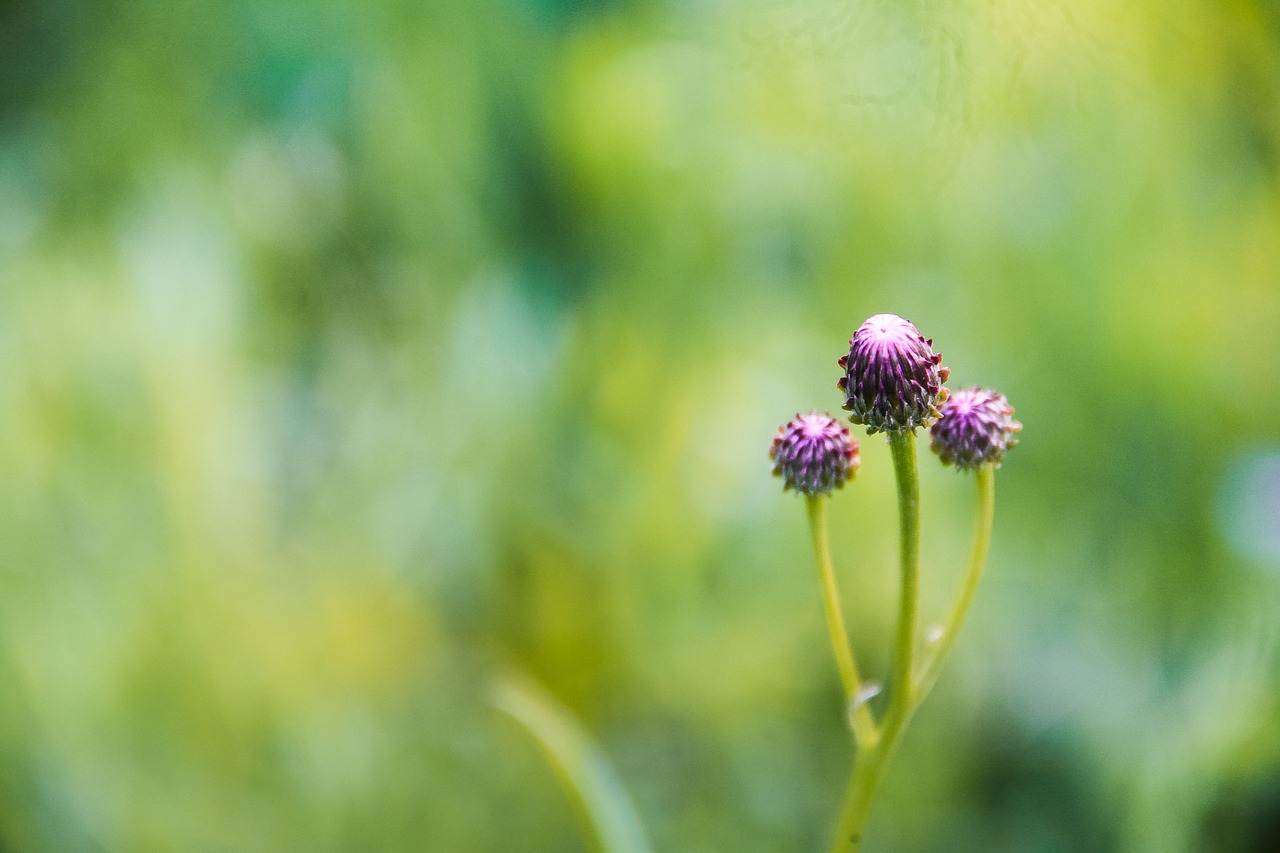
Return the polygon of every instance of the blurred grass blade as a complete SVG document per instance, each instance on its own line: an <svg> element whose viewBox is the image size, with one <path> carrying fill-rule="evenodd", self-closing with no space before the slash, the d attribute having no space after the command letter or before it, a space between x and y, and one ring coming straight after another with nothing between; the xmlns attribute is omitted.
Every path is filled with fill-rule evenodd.
<svg viewBox="0 0 1280 853"><path fill-rule="evenodd" d="M514 673L495 679L492 703L528 729L543 750L598 841L601 853L652 853L636 810L616 772L601 749L581 726L571 712L531 678Z"/></svg>

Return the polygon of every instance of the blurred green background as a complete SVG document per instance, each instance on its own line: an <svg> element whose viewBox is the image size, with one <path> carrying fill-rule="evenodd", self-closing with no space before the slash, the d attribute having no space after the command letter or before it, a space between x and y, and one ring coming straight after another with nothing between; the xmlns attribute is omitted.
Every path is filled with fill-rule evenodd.
<svg viewBox="0 0 1280 853"><path fill-rule="evenodd" d="M660 853L823 850L851 756L800 502L770 477L766 449L777 426L800 409L839 410L836 360L864 317L889 310L912 319L944 355L955 387L980 383L1006 392L1026 429L997 478L996 535L986 581L949 666L909 733L880 799L867 851L1278 851L1280 840L1280 9L1265 1L532 0L0 2L0 851L576 851L587 849L572 807L527 733L489 705L490 678L510 669L531 673L576 713L616 763ZM833 539L863 670L884 674L896 597L893 485L886 446L864 438L862 475L832 502ZM922 452L926 620L943 615L969 542L973 485Z"/></svg>

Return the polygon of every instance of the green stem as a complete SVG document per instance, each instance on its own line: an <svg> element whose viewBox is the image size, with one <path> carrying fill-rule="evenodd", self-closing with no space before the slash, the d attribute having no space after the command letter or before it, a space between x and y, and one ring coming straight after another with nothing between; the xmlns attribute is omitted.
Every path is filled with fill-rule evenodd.
<svg viewBox="0 0 1280 853"><path fill-rule="evenodd" d="M884 762L882 750L876 745L870 749L859 752L844 795L830 853L848 853L861 850L862 837Z"/></svg>
<svg viewBox="0 0 1280 853"><path fill-rule="evenodd" d="M898 629L896 637L890 696L886 725L903 725L912 706L913 674L919 586L919 496L914 431L888 433L894 465L899 500L901 580Z"/></svg>
<svg viewBox="0 0 1280 853"><path fill-rule="evenodd" d="M862 683L846 629L830 552L825 509L825 495L807 496L807 508L814 549L817 560L827 622L832 646L846 695L846 705L857 744L861 748L875 741L876 733L874 720L866 703L859 701Z"/></svg>
<svg viewBox="0 0 1280 853"><path fill-rule="evenodd" d="M970 556L960 592L934 649L922 668L916 687L917 703L922 702L931 690L938 677L943 661L953 644L963 621L970 607L983 573L989 550L994 512L994 465L981 465L974 471L978 500L978 507Z"/></svg>
<svg viewBox="0 0 1280 853"><path fill-rule="evenodd" d="M912 682L918 602L919 552L919 500L915 445L915 435L913 431L887 434L895 467L899 506L901 574L900 606L888 705L878 739L870 747L859 752L841 807L831 853L855 853L859 851L877 789L896 750L899 737L916 705Z"/></svg>

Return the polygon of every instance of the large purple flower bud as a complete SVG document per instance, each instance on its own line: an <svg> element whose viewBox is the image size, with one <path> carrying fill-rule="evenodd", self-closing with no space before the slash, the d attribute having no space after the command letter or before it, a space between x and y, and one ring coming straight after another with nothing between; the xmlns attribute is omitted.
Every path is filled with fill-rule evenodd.
<svg viewBox="0 0 1280 853"><path fill-rule="evenodd" d="M851 422L866 425L868 433L912 431L918 427L929 427L940 415L938 407L947 397L949 391L943 386L949 375L949 369L940 365L942 356L932 351L932 340L924 338L912 323L895 314L879 314L866 320L850 340L850 352L837 362L846 371L837 384L846 397L843 408L851 412Z"/></svg>
<svg viewBox="0 0 1280 853"><path fill-rule="evenodd" d="M957 469L966 470L989 464L999 467L1007 449L1018 444L1015 435L1023 426L1012 419L1013 409L1003 394L975 387L956 391L941 407L942 416L931 428L931 446L945 464L954 464Z"/></svg>
<svg viewBox="0 0 1280 853"><path fill-rule="evenodd" d="M855 476L859 464L858 441L851 437L847 426L832 417L812 413L802 416L798 413L794 419L780 427L770 449L770 457L774 462L773 474L784 478L784 490L790 488L809 496L828 493L843 486L845 482Z"/></svg>

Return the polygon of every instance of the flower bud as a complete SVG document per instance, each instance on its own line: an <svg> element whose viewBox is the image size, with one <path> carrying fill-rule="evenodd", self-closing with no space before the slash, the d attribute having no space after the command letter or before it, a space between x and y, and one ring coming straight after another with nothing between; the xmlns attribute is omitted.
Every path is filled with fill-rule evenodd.
<svg viewBox="0 0 1280 853"><path fill-rule="evenodd" d="M784 489L792 489L809 496L828 493L843 486L845 482L855 476L859 464L858 441L851 437L847 426L832 417L811 412L803 417L798 413L794 419L780 427L770 449L770 458L774 461L773 475L783 477Z"/></svg>
<svg viewBox="0 0 1280 853"><path fill-rule="evenodd" d="M943 386L949 375L948 368L941 366L941 355L932 351L932 340L924 338L910 322L894 314L879 314L865 321L850 341L850 352L837 362L846 371L837 384L846 397L843 408L851 412L850 420L854 423L866 425L868 433L913 431L916 427L929 427L939 416L938 406L947 398L948 390Z"/></svg>
<svg viewBox="0 0 1280 853"><path fill-rule="evenodd" d="M931 447L944 464L953 465L960 470L968 470L987 464L999 467L1007 449L1018 444L1015 435L1023 426L1012 419L1013 409L1002 394L975 387L956 391L941 407L941 417L931 428Z"/></svg>

